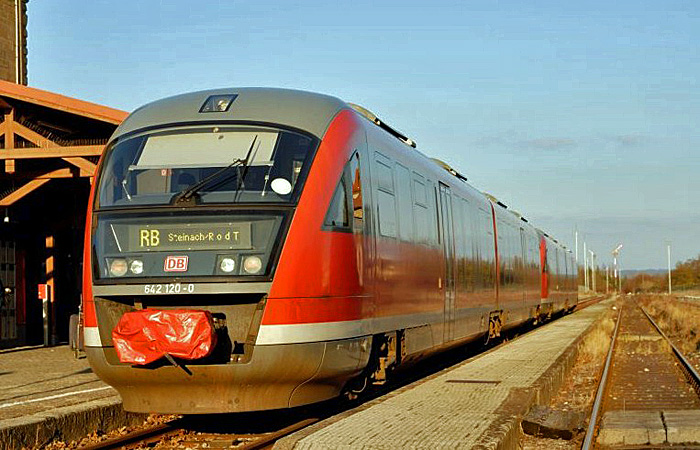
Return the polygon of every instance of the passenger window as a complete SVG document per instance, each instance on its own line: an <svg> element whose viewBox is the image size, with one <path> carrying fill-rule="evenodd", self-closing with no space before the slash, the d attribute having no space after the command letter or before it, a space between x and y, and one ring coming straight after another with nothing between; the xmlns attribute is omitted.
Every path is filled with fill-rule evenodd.
<svg viewBox="0 0 700 450"><path fill-rule="evenodd" d="M388 237L397 237L397 231L396 212L395 199L394 195L380 190L378 193L378 207L379 225L380 235Z"/></svg>
<svg viewBox="0 0 700 450"><path fill-rule="evenodd" d="M379 153L376 153L376 163L377 172L378 188L392 194L394 193L393 173L391 165L391 161Z"/></svg>
<svg viewBox="0 0 700 450"><path fill-rule="evenodd" d="M413 210L414 227L415 233L415 241L428 245L430 244L429 231L430 223L426 192L425 179L420 175L414 172L413 175L413 197L414 201Z"/></svg>
<svg viewBox="0 0 700 450"><path fill-rule="evenodd" d="M380 235L393 238L397 237L398 226L396 215L396 200L394 194L394 187L392 162L379 153L376 153L376 171L378 180L377 199L377 211L379 230Z"/></svg>
<svg viewBox="0 0 700 450"><path fill-rule="evenodd" d="M395 167L396 171L396 181L398 208L399 215L402 219L399 225L399 236L401 240L410 242L414 240L413 229L413 208L411 196L411 176L409 170L397 162Z"/></svg>
<svg viewBox="0 0 700 450"><path fill-rule="evenodd" d="M427 206L427 201L426 188L425 184L424 179L421 175L414 173L414 184L413 182L414 190L414 195L415 203L422 206Z"/></svg>

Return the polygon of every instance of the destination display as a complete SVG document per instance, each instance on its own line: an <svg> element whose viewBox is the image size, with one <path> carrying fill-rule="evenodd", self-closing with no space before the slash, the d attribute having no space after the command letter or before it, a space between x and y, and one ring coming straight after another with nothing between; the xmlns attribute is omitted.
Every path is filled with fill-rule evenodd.
<svg viewBox="0 0 700 450"><path fill-rule="evenodd" d="M122 251L130 252L147 251L171 251L221 249L246 249L251 248L251 222L238 222L236 223L206 223L184 224L143 224L115 225L114 228L124 228L128 237L125 242L121 243ZM115 235L122 234L115 231Z"/></svg>

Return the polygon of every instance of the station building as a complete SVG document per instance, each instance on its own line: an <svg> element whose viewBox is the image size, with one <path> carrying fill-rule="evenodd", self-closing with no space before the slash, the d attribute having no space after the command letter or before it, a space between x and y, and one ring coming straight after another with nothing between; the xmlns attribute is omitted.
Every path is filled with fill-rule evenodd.
<svg viewBox="0 0 700 450"><path fill-rule="evenodd" d="M0 281L2 285L0 309L0 349L28 345L53 344L67 341L70 315L78 312L80 301L83 239L86 207L96 165L108 138L127 114L122 111L26 86L27 82L26 31L26 0L0 0Z"/></svg>

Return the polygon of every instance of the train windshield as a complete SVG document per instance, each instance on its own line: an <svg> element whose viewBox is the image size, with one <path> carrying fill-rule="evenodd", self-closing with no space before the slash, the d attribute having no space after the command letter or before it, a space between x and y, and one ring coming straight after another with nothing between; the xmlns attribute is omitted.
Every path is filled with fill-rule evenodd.
<svg viewBox="0 0 700 450"><path fill-rule="evenodd" d="M319 142L314 138L294 132L270 128L231 126L211 126L205 128L183 129L144 133L116 143L108 152L99 184L98 198L100 207L124 207L172 204L180 197L196 197L197 203L290 203L297 198L314 149Z"/></svg>

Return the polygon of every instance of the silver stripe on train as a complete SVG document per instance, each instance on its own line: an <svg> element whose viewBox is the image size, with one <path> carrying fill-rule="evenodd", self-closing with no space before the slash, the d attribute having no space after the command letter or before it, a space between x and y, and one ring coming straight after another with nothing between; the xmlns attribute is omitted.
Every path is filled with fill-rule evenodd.
<svg viewBox="0 0 700 450"><path fill-rule="evenodd" d="M98 327L85 327L83 331L84 335L84 345L87 347L102 347L101 339Z"/></svg>
<svg viewBox="0 0 700 450"><path fill-rule="evenodd" d="M261 325L258 334L256 345L272 345L313 342L344 339L363 336L383 332L431 324L442 325L443 319L443 312L429 313L347 321L298 324L270 325Z"/></svg>

